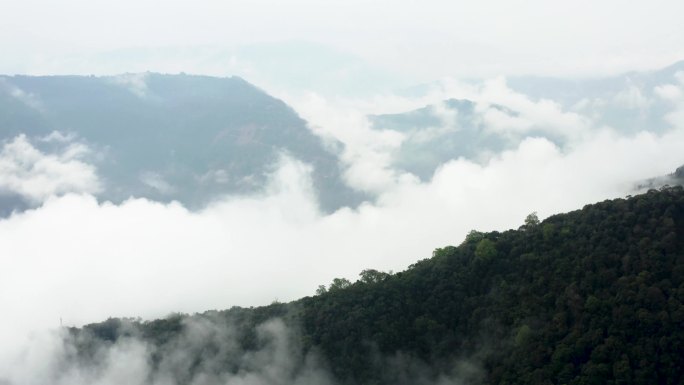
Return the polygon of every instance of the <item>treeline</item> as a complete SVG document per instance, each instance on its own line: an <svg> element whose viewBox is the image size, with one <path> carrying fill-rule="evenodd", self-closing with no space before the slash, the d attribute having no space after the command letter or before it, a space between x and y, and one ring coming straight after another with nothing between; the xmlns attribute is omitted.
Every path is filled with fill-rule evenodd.
<svg viewBox="0 0 684 385"><path fill-rule="evenodd" d="M461 245L435 250L432 257L418 262L405 271L391 274L366 269L356 283L336 281L328 288L319 288L318 294L290 303L250 309L237 308L204 314L235 325L240 345L246 349L258 349L259 342L253 331L256 325L277 316L296 329L301 350L320 353L334 377L344 384L394 384L412 381L410 370L420 371L421 378L434 379L445 373L467 383L508 384L676 384L684 383L684 210L684 192L681 187L671 187L633 197L602 202L571 213L556 215L541 222L531 215L518 230L484 233L472 231ZM160 346L182 330L184 315L148 322L133 321L143 338ZM75 335L92 334L102 340L114 341L127 332L121 319L71 330ZM404 364L404 371L395 368Z"/></svg>

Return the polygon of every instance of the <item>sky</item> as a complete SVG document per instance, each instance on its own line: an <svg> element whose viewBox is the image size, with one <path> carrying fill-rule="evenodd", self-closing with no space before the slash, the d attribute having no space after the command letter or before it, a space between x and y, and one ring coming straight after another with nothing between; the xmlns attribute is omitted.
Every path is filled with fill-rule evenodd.
<svg viewBox="0 0 684 385"><path fill-rule="evenodd" d="M95 166L88 163L83 142L57 134L51 139L65 142L61 153L43 153L25 136L0 144L0 184L37 202L35 208L0 220L0 305L4 315L0 324L0 339L13 348L0 349L0 359L17 355L36 330L95 322L111 316L159 317L175 311L192 312L291 300L314 293L316 287L340 276L353 280L365 268L398 271L430 255L434 248L459 244L470 229L485 231L517 228L533 210L542 218L601 200L629 195L635 182L669 173L684 163L684 73L680 74L644 94L618 94L613 101L636 100L634 109L660 103L667 111L660 117L669 129L656 133L645 129L628 133L602 123L584 109L518 93L507 85L506 77L526 74L569 78L610 76L633 70L659 69L684 58L684 4L678 1L623 2L463 1L182 1L16 1L0 0L0 74L113 74L148 71L197 73L221 76L239 75L288 102L322 139L346 144L341 156L348 185L375 195L377 200L331 213L320 212L311 182L309 166L287 156L281 158L265 191L252 196L227 196L202 210L191 211L177 203L164 204L134 197L119 205L99 202L92 196L102 185ZM455 158L443 163L428 182L393 167L391 157L407 136L393 131L371 129L367 114L404 112L450 98L466 98L478 102L478 115L488 129L521 138L515 147L477 159ZM443 86L415 97L395 90L440 80ZM534 133L541 129L568 138L566 147ZM497 113L491 105L502 105L520 112L515 116Z"/></svg>
<svg viewBox="0 0 684 385"><path fill-rule="evenodd" d="M684 7L679 1L640 1L627 3L615 0L597 2L585 0L561 3L537 0L513 1L375 1L371 3L355 0L318 2L309 0L271 1L172 0L161 3L150 0L95 1L71 0L52 2L42 0L4 1L0 22L1 73L53 74L58 73L105 74L146 71L204 73L221 76L240 74L268 89L279 88L289 92L304 85L292 79L303 77L291 68L306 68L308 75L323 81L351 82L364 91L414 84L446 77L487 77L516 74L590 76L659 68L681 59L684 45L684 28L678 19ZM284 62L288 65L273 66L272 61ZM387 79L376 80L381 73Z"/></svg>

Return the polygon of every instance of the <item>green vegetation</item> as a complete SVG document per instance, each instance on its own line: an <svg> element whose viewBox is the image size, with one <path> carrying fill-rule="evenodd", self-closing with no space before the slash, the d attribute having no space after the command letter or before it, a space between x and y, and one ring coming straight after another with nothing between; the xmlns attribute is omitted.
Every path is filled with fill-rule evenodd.
<svg viewBox="0 0 684 385"><path fill-rule="evenodd" d="M471 232L461 246L436 249L432 257L418 262L405 271L393 275L366 269L356 283L340 280L315 296L288 303L250 309L235 308L221 312L209 312L197 317L212 317L233 325L244 349L255 349L254 325L277 316L296 329L301 350L321 353L334 377L348 384L405 383L388 366L399 358L420 364L424 377L436 379L439 372L459 375L464 381L497 384L675 384L684 383L684 305L684 189L675 186L630 198L601 202L570 213L553 216L542 222L530 215L522 229L489 233ZM162 345L183 327L180 315L167 319L137 324L145 340ZM104 340L113 340L126 332L118 319L88 326L72 333L90 332ZM480 369L466 371L462 362Z"/></svg>

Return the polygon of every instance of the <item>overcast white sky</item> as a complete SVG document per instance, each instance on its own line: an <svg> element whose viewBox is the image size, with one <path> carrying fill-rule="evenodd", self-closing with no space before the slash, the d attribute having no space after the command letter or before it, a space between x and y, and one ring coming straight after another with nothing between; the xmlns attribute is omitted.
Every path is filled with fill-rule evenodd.
<svg viewBox="0 0 684 385"><path fill-rule="evenodd" d="M484 1L387 1L336 0L324 1L299 0L283 1L253 0L224 1L220 0L170 0L166 1L138 0L105 1L81 0L48 1L41 0L3 1L0 16L0 73L115 73L145 71L179 71L227 75L259 72L262 63L243 63L240 55L219 56L216 51L257 44L285 42L308 42L358 58L367 66L397 75L396 84L428 81L443 77L486 76L521 74L541 74L593 76L630 70L658 68L684 58L684 26L680 17L684 12L684 2L672 0L626 2L617 0L552 2L540 0ZM302 65L304 70L323 71L320 55L312 50ZM172 50L149 57L149 49L161 47ZM197 46L212 47L210 53L197 51ZM147 55L129 49L146 48Z"/></svg>
<svg viewBox="0 0 684 385"><path fill-rule="evenodd" d="M327 215L318 211L306 165L284 158L268 192L253 197L230 197L197 213L176 204L167 205L136 198L121 205L99 204L89 194L99 189L97 170L79 157L84 150L76 141L57 154L41 154L26 137L0 144L0 183L43 203L41 207L0 220L0 339L20 350L25 331L55 326L61 316L69 325L98 321L111 316L160 316L173 311L195 311L289 300L313 293L317 285L341 276L353 279L363 268L400 269L429 255L434 248L459 243L470 229L503 230L520 225L526 215L535 210L543 217L604 199L627 195L635 181L671 172L684 161L684 73L644 95L645 106L663 102L671 129L661 134L646 132L623 134L618 127L602 127L593 118L550 101L534 100L509 89L502 77L476 88L455 88L418 100L387 94L389 90L438 79L525 74L568 76L601 76L630 70L657 69L684 59L683 1L387 1L279 1L21 0L0 0L0 73L57 74L105 74L147 71L182 72L241 76L286 99L320 136L338 139L347 145L343 158L349 183L379 195L377 202ZM490 155L486 163L456 158L441 166L430 181L422 182L389 166L388 159L403 139L400 134L370 130L366 113L402 112L451 97L466 97L477 102L486 125L503 132L540 127L572 138L571 146L560 148L545 138L529 137L509 151ZM490 104L504 105L519 113L517 117L486 115ZM50 196L67 190L77 194L60 197ZM0 350L0 362L12 352Z"/></svg>

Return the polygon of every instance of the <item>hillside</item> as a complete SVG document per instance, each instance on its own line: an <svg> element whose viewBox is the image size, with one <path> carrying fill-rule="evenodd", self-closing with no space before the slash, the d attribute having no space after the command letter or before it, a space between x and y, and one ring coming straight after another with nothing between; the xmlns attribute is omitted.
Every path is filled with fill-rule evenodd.
<svg viewBox="0 0 684 385"><path fill-rule="evenodd" d="M54 154L63 141L82 143L93 151L87 162L94 164L103 183L99 198L119 202L133 196L167 202L176 199L190 208L198 208L224 194L252 193L264 188L268 174L274 170L281 155L285 154L313 166L312 178L323 208L327 210L358 203L363 198L343 183L337 157L308 128L306 123L286 104L238 77L222 78L204 76L143 73L107 77L83 76L0 76L0 143L7 142L20 135L25 135L32 144L47 154ZM4 194L0 185L0 201L13 202L14 207L20 207L15 198Z"/></svg>
<svg viewBox="0 0 684 385"><path fill-rule="evenodd" d="M449 99L438 105L429 105L419 109L402 113L378 115L370 115L369 119L374 129L393 130L406 135L406 139L394 155L394 166L417 176L422 180L430 180L437 168L450 160L462 157L469 159L476 159L484 153L497 153L519 143L510 143L509 139L487 129L475 102L469 100ZM495 105L490 108L503 113L515 113L502 106Z"/></svg>
<svg viewBox="0 0 684 385"><path fill-rule="evenodd" d="M684 62L678 62L656 71L629 72L621 75L591 78L511 77L480 83L474 81L468 85L480 90L480 94L462 95L471 99L447 99L415 109L391 114L368 115L373 130L393 130L405 138L392 155L392 165L398 169L412 173L424 181L430 180L437 169L449 160L463 158L484 164L494 155L506 150L515 150L525 138L534 137L545 138L563 150L571 148L582 135L581 131L590 127L596 131L608 128L623 135L630 136L645 132L663 134L679 124L676 118L681 108L676 100L667 97L667 89L678 90L675 95L680 95L684 79ZM434 82L402 90L402 95L428 97L438 90L450 90L448 84ZM671 182L661 183L657 181L652 187L658 187ZM555 113L558 119L546 119ZM635 185L642 182L634 179Z"/></svg>
<svg viewBox="0 0 684 385"><path fill-rule="evenodd" d="M106 322L69 330L81 363L97 361L97 350L133 336L148 346L150 366L149 383L163 376L173 376L175 383L220 383L206 380L230 374L240 376L255 370L254 361L272 341L287 341L288 374L273 383L305 383L301 373L311 373L312 361L329 382L348 384L467 383L510 384L680 384L684 379L681 354L684 344L684 188L671 187L637 196L597 203L566 214L555 215L540 223L532 214L518 230L486 233L472 231L461 245L434 250L433 257L417 262L405 271L391 275L367 269L353 285L339 279L321 294L289 303L249 309L237 308L189 316L177 315L154 321L110 319ZM212 325L199 334L197 324ZM170 361L178 364L169 369Z"/></svg>

